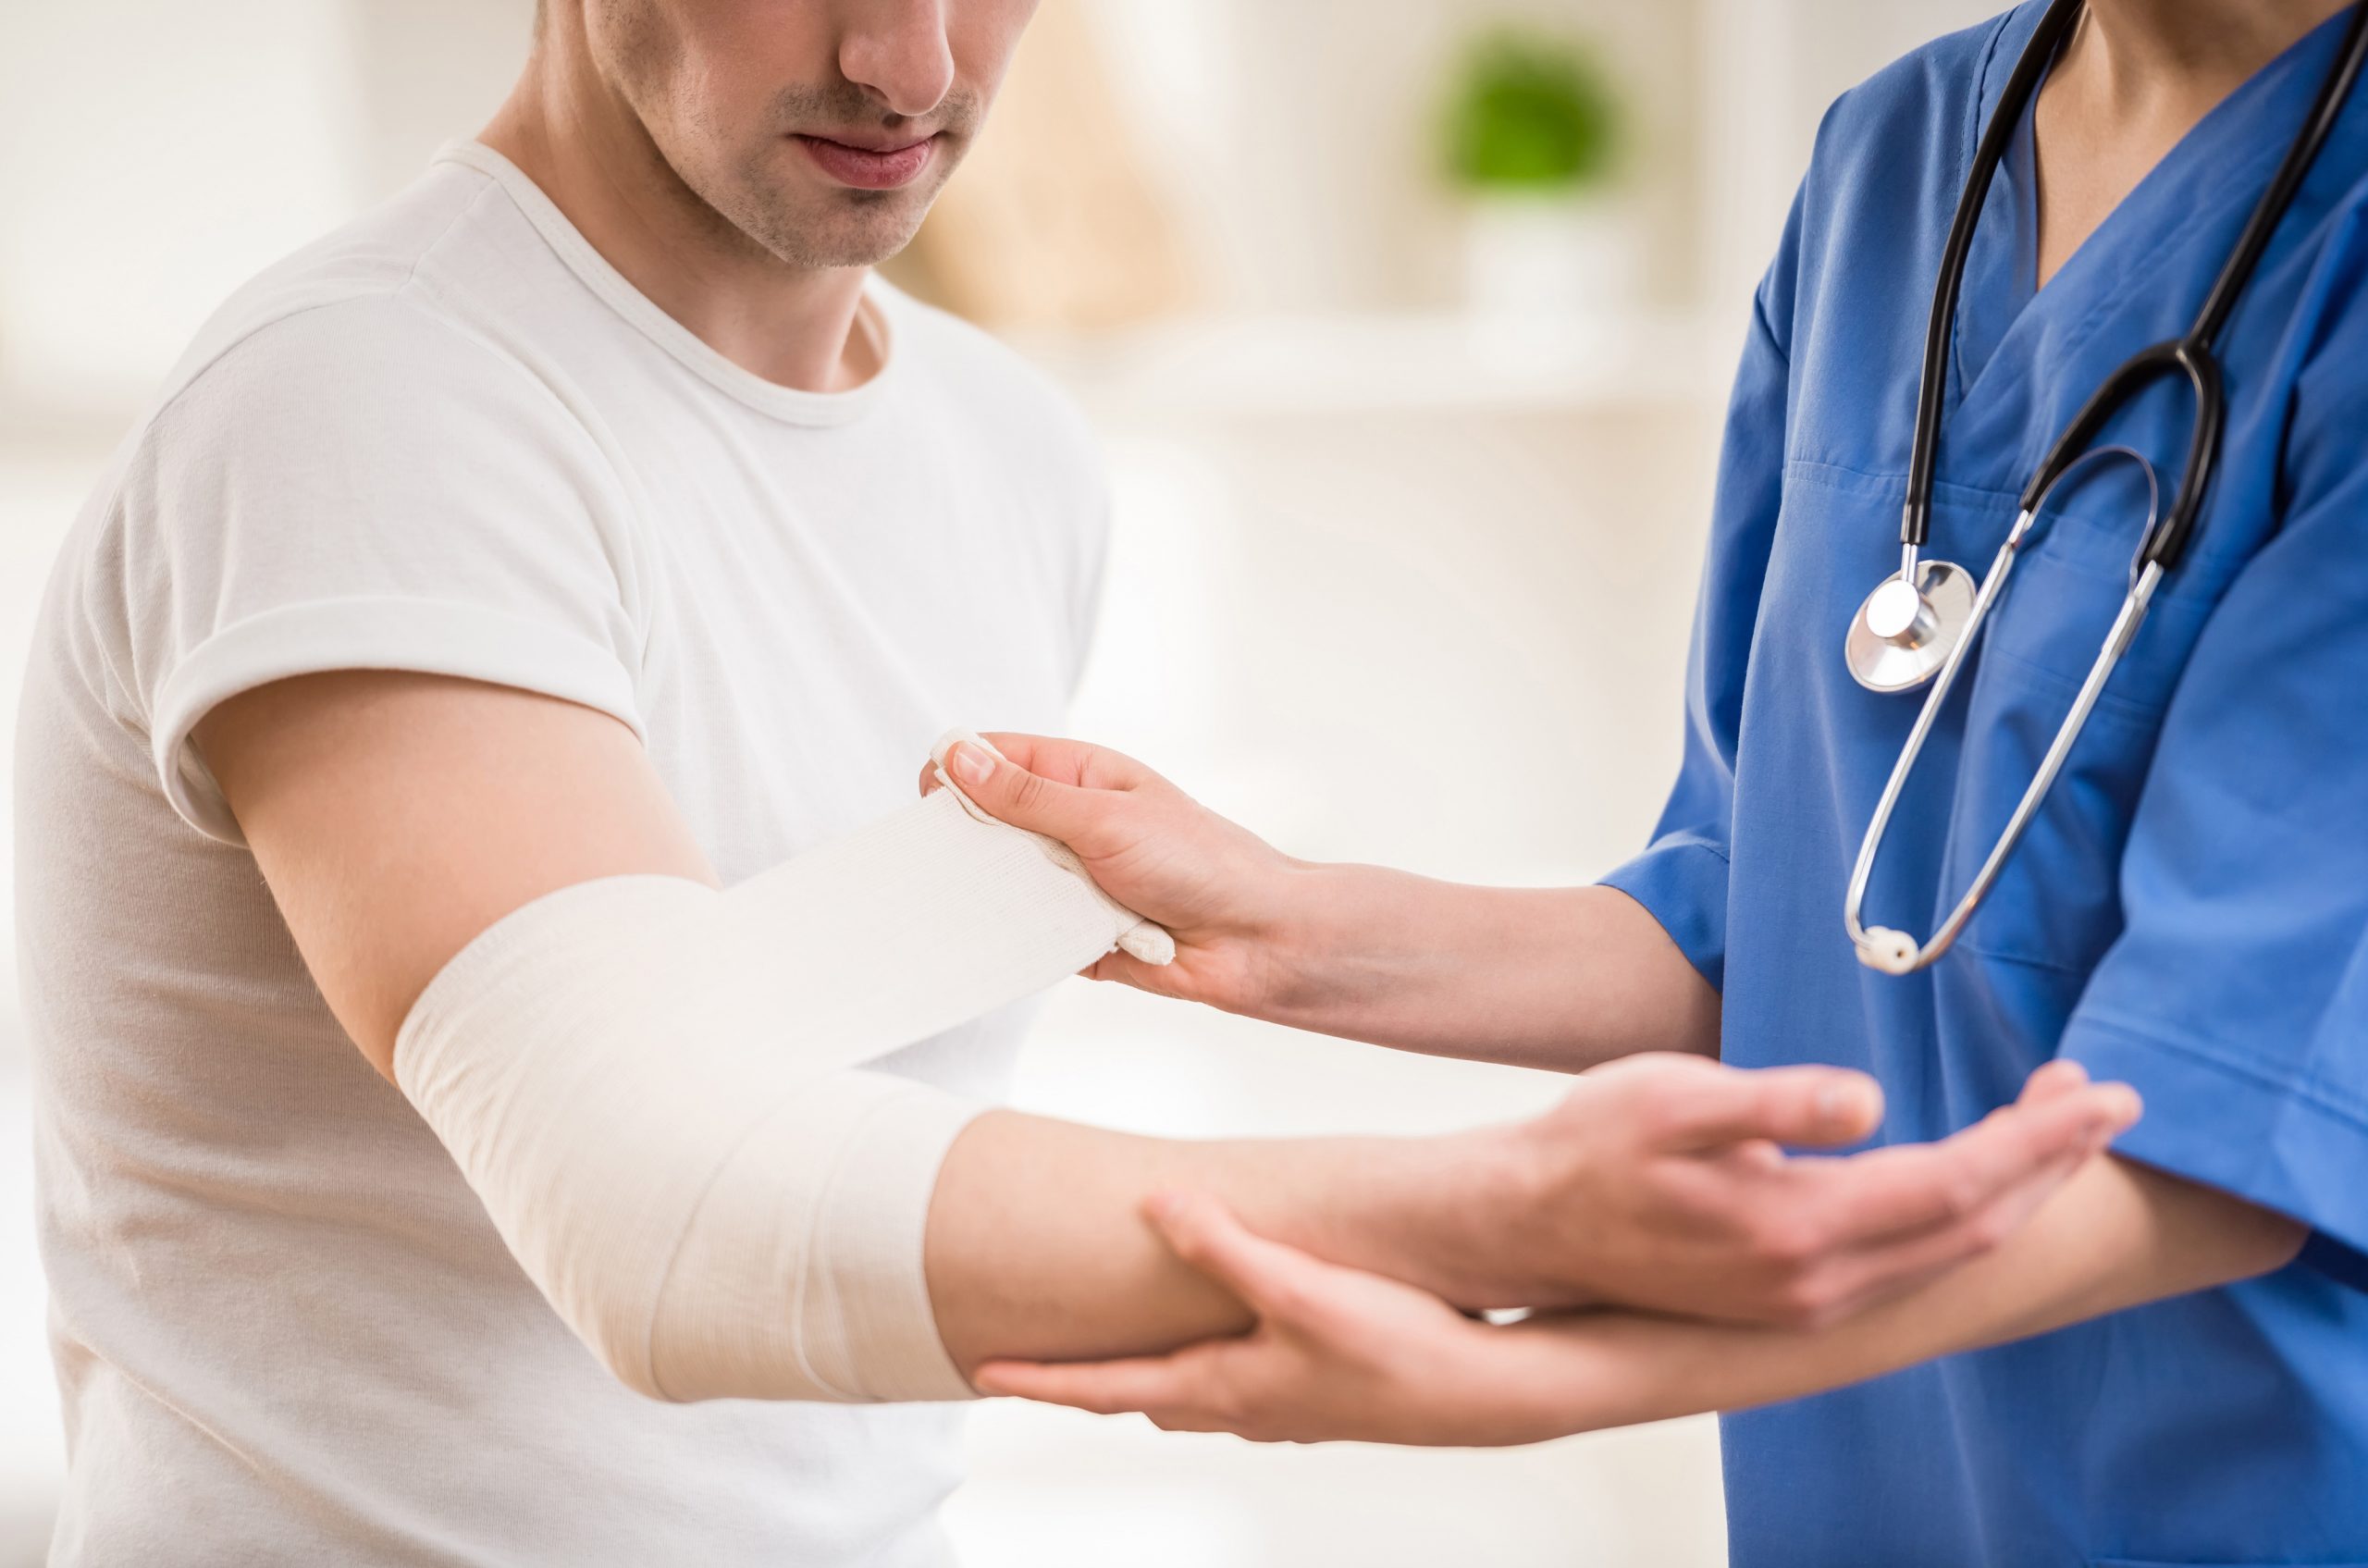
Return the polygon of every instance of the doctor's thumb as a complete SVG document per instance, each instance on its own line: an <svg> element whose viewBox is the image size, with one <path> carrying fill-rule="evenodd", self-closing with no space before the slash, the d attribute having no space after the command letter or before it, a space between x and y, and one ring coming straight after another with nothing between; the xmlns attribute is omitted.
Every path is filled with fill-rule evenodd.
<svg viewBox="0 0 2368 1568"><path fill-rule="evenodd" d="M1004 822L1073 845L1100 821L1104 793L1060 784L1027 771L980 740L963 739L945 749L943 765L948 777L979 809Z"/></svg>

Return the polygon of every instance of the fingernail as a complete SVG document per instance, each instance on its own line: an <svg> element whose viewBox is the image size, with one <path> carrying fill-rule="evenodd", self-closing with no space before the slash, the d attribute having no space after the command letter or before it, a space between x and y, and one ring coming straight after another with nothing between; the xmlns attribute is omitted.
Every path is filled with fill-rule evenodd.
<svg viewBox="0 0 2368 1568"><path fill-rule="evenodd" d="M1822 1121L1834 1124L1853 1123L1863 1117L1867 1103L1864 1088L1855 1081L1829 1083L1819 1088L1814 1101L1816 1113Z"/></svg>
<svg viewBox="0 0 2368 1568"><path fill-rule="evenodd" d="M957 744L948 754L949 770L966 785L977 785L985 783L993 771L993 760L976 748L967 744Z"/></svg>

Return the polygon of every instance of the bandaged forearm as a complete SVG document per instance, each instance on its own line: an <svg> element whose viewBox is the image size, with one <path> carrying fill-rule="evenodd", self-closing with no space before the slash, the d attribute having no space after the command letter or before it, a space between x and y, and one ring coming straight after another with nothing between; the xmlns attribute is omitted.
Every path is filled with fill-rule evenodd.
<svg viewBox="0 0 2368 1568"><path fill-rule="evenodd" d="M490 926L439 971L408 1014L395 1045L396 1080L454 1157L511 1250L563 1319L623 1383L661 1399L939 1400L971 1394L938 1337L922 1266L928 1208L944 1151L980 1106L860 1065L1048 985L1121 944L1158 961L1167 937L1098 892L1057 846L981 817L952 788L723 892L672 876L623 876L575 885L534 901Z"/></svg>

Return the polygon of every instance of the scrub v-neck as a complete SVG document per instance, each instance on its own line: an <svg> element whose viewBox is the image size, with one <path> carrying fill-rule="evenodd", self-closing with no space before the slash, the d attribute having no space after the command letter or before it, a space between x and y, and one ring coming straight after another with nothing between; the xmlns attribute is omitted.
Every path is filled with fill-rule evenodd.
<svg viewBox="0 0 2368 1568"><path fill-rule="evenodd" d="M2207 110L2114 206L2041 288L2037 281L2039 223L2034 111L2047 75L2027 101L1992 187L1967 257L1953 342L1953 408L1967 400L2011 342L2077 332L2105 304L2160 270L2162 254L2177 244L2203 216L2229 204L2252 204L2285 151L2293 130L2293 110L2277 91L2296 69L2321 70L2349 13L2340 10L2287 47ZM1987 64L1978 109L1980 125L1993 114L2028 28L2011 44L2003 35ZM2244 155L2222 161L2213 157L2214 148L2243 148Z"/></svg>

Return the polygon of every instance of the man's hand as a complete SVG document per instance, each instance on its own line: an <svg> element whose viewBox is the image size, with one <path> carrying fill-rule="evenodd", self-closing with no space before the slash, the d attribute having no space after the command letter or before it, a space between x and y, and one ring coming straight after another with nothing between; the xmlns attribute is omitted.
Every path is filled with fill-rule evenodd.
<svg viewBox="0 0 2368 1568"><path fill-rule="evenodd" d="M1744 1071L1685 1056L1640 1056L1592 1070L1552 1112L1511 1130L1473 1134L1498 1182L1424 1212L1403 1250L1429 1266L1407 1276L1467 1307L1565 1307L1606 1303L1710 1319L1808 1327L1836 1322L1915 1288L2004 1241L2072 1172L2137 1119L2138 1099L2125 1085L2090 1085L2077 1063L2052 1062L2032 1075L2020 1100L1947 1140L1837 1157L1787 1154L1786 1147L1840 1147L1864 1140L1881 1120L1881 1091L1863 1074L1813 1066Z"/></svg>
<svg viewBox="0 0 2368 1568"><path fill-rule="evenodd" d="M962 790L991 816L1065 842L1110 896L1170 931L1178 948L1173 963L1156 967L1115 951L1087 971L1090 976L1236 1012L1258 1013L1278 984L1281 950L1291 924L1291 883L1301 867L1233 822L1202 806L1153 770L1121 753L1075 741L996 732L985 737L1005 755L1003 762L973 747L957 744L947 755L946 766ZM922 794L941 787L932 765L921 771Z"/></svg>

